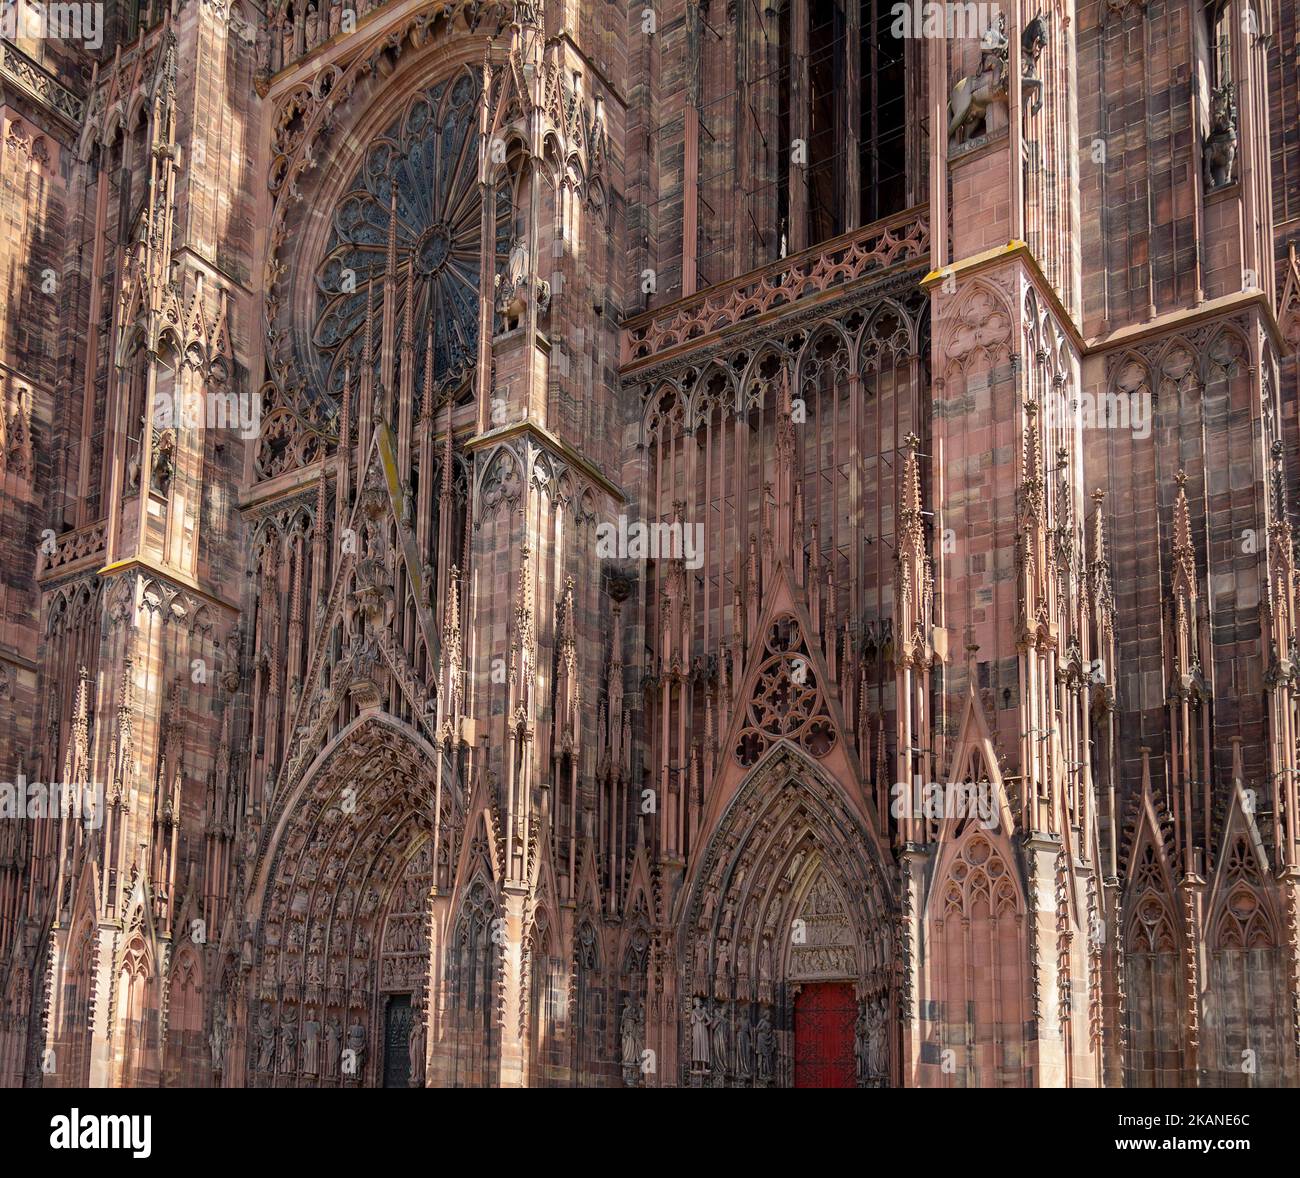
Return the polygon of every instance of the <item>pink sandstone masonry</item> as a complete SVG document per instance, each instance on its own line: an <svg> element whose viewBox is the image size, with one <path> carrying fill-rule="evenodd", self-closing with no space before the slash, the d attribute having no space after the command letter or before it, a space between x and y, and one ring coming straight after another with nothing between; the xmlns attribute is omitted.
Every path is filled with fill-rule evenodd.
<svg viewBox="0 0 1300 1178"><path fill-rule="evenodd" d="M418 0L144 0L105 6L99 38L4 30L0 59L0 1085L48 1088L584 1087L1255 1088L1300 1084L1300 681L1296 654L1300 184L1295 0L1021 0L937 25L880 0L437 2Z"/></svg>

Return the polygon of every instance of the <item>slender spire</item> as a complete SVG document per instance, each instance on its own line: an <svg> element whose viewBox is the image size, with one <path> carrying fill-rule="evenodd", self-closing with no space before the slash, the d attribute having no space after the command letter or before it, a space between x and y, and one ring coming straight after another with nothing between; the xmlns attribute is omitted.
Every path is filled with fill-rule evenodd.
<svg viewBox="0 0 1300 1178"><path fill-rule="evenodd" d="M1175 477L1179 489L1175 505L1175 526L1173 548L1175 563L1175 574L1190 597L1196 597L1196 578L1195 549L1192 541L1190 511L1185 487L1187 476L1181 469Z"/></svg>
<svg viewBox="0 0 1300 1178"><path fill-rule="evenodd" d="M441 481L441 498L444 503L449 503L452 496L453 474L453 438L451 398L449 396L446 407L446 430L444 444L444 457Z"/></svg>
<svg viewBox="0 0 1300 1178"><path fill-rule="evenodd" d="M431 322L426 345L424 377L424 385L422 395L421 416L431 421L434 413L434 338L433 327Z"/></svg>

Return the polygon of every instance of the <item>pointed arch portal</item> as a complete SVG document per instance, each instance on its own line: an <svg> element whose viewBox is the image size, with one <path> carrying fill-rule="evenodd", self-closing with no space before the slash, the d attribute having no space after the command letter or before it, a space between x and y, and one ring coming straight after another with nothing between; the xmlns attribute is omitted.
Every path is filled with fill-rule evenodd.
<svg viewBox="0 0 1300 1178"><path fill-rule="evenodd" d="M781 741L747 776L718 826L689 885L678 929L684 1016L680 1048L682 1083L692 1086L782 1087L812 1085L883 1087L893 1081L897 1061L893 918L882 855L867 823L838 784L796 746Z"/></svg>
<svg viewBox="0 0 1300 1178"><path fill-rule="evenodd" d="M247 1083L262 1087L402 1086L400 1073L418 1068L407 1039L422 1005L430 966L432 923L431 895L437 864L454 858L460 821L443 789L441 841L436 852L432 821L439 803L437 761L441 754L404 723L375 710L348 725L315 760L291 795L276 800L249 905L249 919L256 922L258 943L245 951L254 958L256 984L248 1013Z"/></svg>

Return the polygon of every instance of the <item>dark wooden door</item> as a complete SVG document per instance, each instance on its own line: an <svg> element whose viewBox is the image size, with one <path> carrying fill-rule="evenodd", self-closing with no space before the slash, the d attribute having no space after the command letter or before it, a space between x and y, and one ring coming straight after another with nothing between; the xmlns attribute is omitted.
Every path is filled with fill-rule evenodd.
<svg viewBox="0 0 1300 1178"><path fill-rule="evenodd" d="M389 998L386 1009L385 1020L383 1088L409 1088L410 1078L409 1039L412 1015L411 997L407 995L396 995Z"/></svg>
<svg viewBox="0 0 1300 1178"><path fill-rule="evenodd" d="M856 1086L854 1048L854 1037L857 1008L851 983L818 983L805 985L796 998L794 1016L794 1088L852 1088Z"/></svg>

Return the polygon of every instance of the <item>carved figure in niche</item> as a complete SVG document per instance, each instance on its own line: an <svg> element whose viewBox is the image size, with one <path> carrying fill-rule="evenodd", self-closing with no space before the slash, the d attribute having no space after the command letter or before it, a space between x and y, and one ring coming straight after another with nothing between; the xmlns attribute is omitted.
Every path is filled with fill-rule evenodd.
<svg viewBox="0 0 1300 1178"><path fill-rule="evenodd" d="M715 893L711 888L704 893L698 927L703 930L707 930L711 925L715 909L716 899Z"/></svg>
<svg viewBox="0 0 1300 1178"><path fill-rule="evenodd" d="M798 878L798 874L806 857L806 851L801 849L795 853L785 874L784 878L789 882L793 882Z"/></svg>
<svg viewBox="0 0 1300 1178"><path fill-rule="evenodd" d="M212 1029L209 1038L211 1054L211 1061L213 1070L219 1072L223 1070L227 1036L226 1022L222 1004L219 1001L214 1012Z"/></svg>
<svg viewBox="0 0 1300 1178"><path fill-rule="evenodd" d="M283 1073L291 1072L296 1068L297 1044L297 1033L296 1029L291 1021L285 1020L282 1029L279 1070Z"/></svg>
<svg viewBox="0 0 1300 1178"><path fill-rule="evenodd" d="M694 949L694 965L693 970L697 985L702 987L707 985L708 971L708 939L702 935L696 938Z"/></svg>
<svg viewBox="0 0 1300 1178"><path fill-rule="evenodd" d="M1027 23L1022 33L1021 43L1022 73L1022 95L1032 93L1034 97L1030 110L1030 114L1036 114L1041 110L1043 103L1043 81L1038 76L1038 61L1047 43L1046 16L1040 13Z"/></svg>
<svg viewBox="0 0 1300 1178"><path fill-rule="evenodd" d="M635 1086L640 1072L641 1046L644 1035L644 1012L639 1002L631 998L624 1008L620 1023L621 1053L624 1082L626 1086Z"/></svg>
<svg viewBox="0 0 1300 1178"><path fill-rule="evenodd" d="M342 1031L339 1021L336 1017L331 1019L326 1029L326 1075L334 1079L338 1074L338 1067L341 1048Z"/></svg>
<svg viewBox="0 0 1300 1178"><path fill-rule="evenodd" d="M1212 92L1210 128L1205 147L1205 181L1207 191L1214 191L1231 183L1238 140L1235 87L1230 83Z"/></svg>
<svg viewBox="0 0 1300 1178"><path fill-rule="evenodd" d="M772 975L772 951L771 938L765 934L761 942L758 959L758 971L759 993L760 998L770 998L770 990Z"/></svg>
<svg viewBox="0 0 1300 1178"><path fill-rule="evenodd" d="M426 1036L424 1005L418 1000L413 1006L408 1034L409 1078L411 1087L422 1087L424 1078L426 1046Z"/></svg>
<svg viewBox="0 0 1300 1178"><path fill-rule="evenodd" d="M871 1026L868 1055L868 1063L869 1075L874 1079L885 1079L888 1073L888 1006L886 998L882 996L876 1001L874 1017Z"/></svg>
<svg viewBox="0 0 1300 1178"><path fill-rule="evenodd" d="M263 1002L258 1025L258 1043L257 1070L267 1072L272 1070L274 1062L277 1036L277 1032L270 1004Z"/></svg>
<svg viewBox="0 0 1300 1178"><path fill-rule="evenodd" d="M709 1032L710 1016L702 998L697 996L693 1001L688 1017L691 1030L692 1057L692 1066L697 1069L707 1069L710 1059Z"/></svg>
<svg viewBox="0 0 1300 1178"><path fill-rule="evenodd" d="M372 942L369 931L363 927L357 930L354 947L354 957L359 960L363 960L369 957Z"/></svg>
<svg viewBox="0 0 1300 1178"><path fill-rule="evenodd" d="M721 999L726 997L729 983L728 973L730 962L730 944L725 938L718 942L715 981L715 996Z"/></svg>
<svg viewBox="0 0 1300 1178"><path fill-rule="evenodd" d="M998 104L1005 108L1009 91L1009 44L1006 32L1006 15L1000 13L996 23L987 29L982 39L981 65L977 74L960 78L950 90L948 135L950 146L964 143L977 132L985 133L987 126L987 112L992 105Z"/></svg>
<svg viewBox="0 0 1300 1178"><path fill-rule="evenodd" d="M354 1077L359 1077L362 1071L366 1048L366 1029L358 1022L354 1022L348 1032L347 1045L352 1054L352 1067L348 1074Z"/></svg>
<svg viewBox="0 0 1300 1178"><path fill-rule="evenodd" d="M313 1012L309 1011L307 1020L303 1023L302 1044L302 1070L305 1075L316 1076L319 1072L319 1048L321 1027Z"/></svg>
<svg viewBox="0 0 1300 1178"><path fill-rule="evenodd" d="M755 1044L757 1077L760 1082L767 1082L771 1080L773 1072L775 1048L775 1037L769 1013L765 1008L761 1013L755 1032Z"/></svg>
<svg viewBox="0 0 1300 1178"><path fill-rule="evenodd" d="M142 440L140 446L128 459L126 471L126 487L128 492L138 491L140 486L140 479L142 468L143 442ZM141 416L140 421L142 426L147 425L147 419Z"/></svg>
<svg viewBox="0 0 1300 1178"><path fill-rule="evenodd" d="M240 649L243 635L241 630L237 627L232 629L225 639L225 651L222 676L222 686L229 695L237 691L241 681L240 668Z"/></svg>
<svg viewBox="0 0 1300 1178"><path fill-rule="evenodd" d="M175 431L169 429L154 432L152 442L153 449L151 475L151 490L160 495L166 494L173 476L176 441Z"/></svg>
<svg viewBox="0 0 1300 1178"><path fill-rule="evenodd" d="M495 276L496 308L504 323L505 330L512 330L518 326L526 310L529 299L535 299L539 313L544 313L549 306L550 288L548 281L540 279L530 283L528 246L524 237L517 237L513 240L506 268Z"/></svg>
<svg viewBox="0 0 1300 1178"><path fill-rule="evenodd" d="M874 1017L874 1005L869 999L859 1004L859 1011L855 1024L855 1040L854 1045L856 1078L859 1086L864 1086L870 1076L869 1059L870 1042Z"/></svg>
<svg viewBox="0 0 1300 1178"><path fill-rule="evenodd" d="M719 1001L715 1006L711 1021L712 1037L712 1060L714 1073L723 1074L729 1067L730 1048L729 1039L729 1013L727 1004Z"/></svg>
<svg viewBox="0 0 1300 1178"><path fill-rule="evenodd" d="M735 1061L735 1071L738 1078L742 1080L749 1080L752 1075L753 1042L752 1031L748 1011L742 1009L739 1016Z"/></svg>

